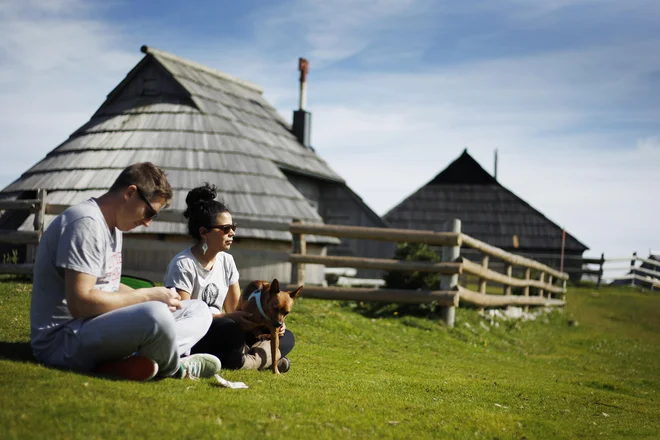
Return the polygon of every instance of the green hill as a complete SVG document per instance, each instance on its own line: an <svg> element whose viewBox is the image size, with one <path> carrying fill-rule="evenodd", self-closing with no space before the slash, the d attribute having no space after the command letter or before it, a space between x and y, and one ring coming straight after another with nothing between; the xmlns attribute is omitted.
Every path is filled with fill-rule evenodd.
<svg viewBox="0 0 660 440"><path fill-rule="evenodd" d="M457 309L455 329L447 329L440 321L399 314L374 318L360 313L360 307L340 302L300 299L286 323L296 335L297 345L290 355L292 370L278 378L267 372L222 371L223 377L248 383L249 390L231 390L215 387L211 380L163 380L142 384L110 380L47 368L28 359L30 284L5 281L0 283L0 439L54 438L136 438L153 439L188 438L523 438L657 438L660 426L660 293L622 289L569 288L566 311L540 315L535 321L490 323L474 310Z"/></svg>

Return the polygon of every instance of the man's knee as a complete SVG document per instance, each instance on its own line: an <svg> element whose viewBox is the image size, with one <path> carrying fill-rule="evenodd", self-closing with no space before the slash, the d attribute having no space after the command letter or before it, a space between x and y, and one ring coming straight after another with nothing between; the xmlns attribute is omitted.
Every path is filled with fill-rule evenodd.
<svg viewBox="0 0 660 440"><path fill-rule="evenodd" d="M185 316L188 318L194 318L199 319L202 327L205 327L206 331L210 327L213 320L213 316L207 304L200 300L182 300L182 306L185 310Z"/></svg>
<svg viewBox="0 0 660 440"><path fill-rule="evenodd" d="M170 331L174 334L174 330L175 320L172 313L166 304L158 301L152 301L141 304L142 314L141 319L147 322L153 323L156 330L159 331Z"/></svg>

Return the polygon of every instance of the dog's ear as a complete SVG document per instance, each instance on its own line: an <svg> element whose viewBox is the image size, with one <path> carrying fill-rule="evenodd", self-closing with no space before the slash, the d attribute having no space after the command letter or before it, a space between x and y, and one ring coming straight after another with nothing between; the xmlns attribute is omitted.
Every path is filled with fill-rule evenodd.
<svg viewBox="0 0 660 440"><path fill-rule="evenodd" d="M270 290L268 291L272 294L276 294L280 292L280 288L279 283L277 279L273 279L273 280L270 285Z"/></svg>
<svg viewBox="0 0 660 440"><path fill-rule="evenodd" d="M294 291L290 293L290 297L293 299L296 299L299 295L301 292L303 288L303 286L301 285Z"/></svg>

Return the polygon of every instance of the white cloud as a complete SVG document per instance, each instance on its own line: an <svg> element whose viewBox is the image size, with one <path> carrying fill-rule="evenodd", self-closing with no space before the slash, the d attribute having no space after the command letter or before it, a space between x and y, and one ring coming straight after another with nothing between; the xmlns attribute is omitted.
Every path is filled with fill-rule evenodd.
<svg viewBox="0 0 660 440"><path fill-rule="evenodd" d="M423 13L429 1L411 0L364 0L357 2L350 0L339 0L330 2L322 0L296 0L270 8L266 11L260 10L258 19L258 40L261 44L272 46L291 44L290 32L282 32L283 29L296 29L295 33L301 37L308 50L307 55L320 65L350 57L364 50L374 41L382 39L391 23L408 19L411 15L415 16Z"/></svg>
<svg viewBox="0 0 660 440"><path fill-rule="evenodd" d="M660 45L657 41L643 42L473 63L422 72L389 74L357 73L352 77L310 83L309 93L324 104L314 108L313 143L321 155L376 212L382 215L435 176L466 148L490 172L493 167L493 149L500 150L499 179L501 183L592 248L592 252L623 255L660 247L660 228L655 220L660 212L651 195L660 192L660 153L657 129L651 137L634 128L636 124L657 120L658 107L626 103L636 96L643 103L640 80L646 72L658 69L659 63L645 55Z"/></svg>
<svg viewBox="0 0 660 440"><path fill-rule="evenodd" d="M297 100L297 56L306 55L311 62L308 90L309 110L313 112L313 144L319 153L377 213L383 214L441 171L466 148L486 169L492 170L494 148L500 149L499 181L592 248L592 253L622 254L660 247L660 231L656 221L660 212L652 198L660 189L656 170L660 167L660 134L653 124L659 117L657 79L660 63L653 55L660 45L657 33L614 43L608 42L515 56L492 56L452 63L426 59L436 31L481 7L528 28L557 26L558 14L575 7L592 8L592 15L603 22L603 37L608 33L607 20L619 14L638 14L640 20L650 20L658 6L651 2L606 2L557 0L538 2L463 2L401 1L331 2L299 0L256 10L252 19L254 38L240 41L210 35L202 41L187 42L172 28L166 33L150 35L148 43L261 85L267 97L289 121ZM105 97L139 59L136 27L125 30L92 17L81 3L61 2L16 2L0 4L0 49L3 55L0 67L0 130L2 134L0 184L7 183L57 145L89 118ZM455 35L457 47L472 48L489 35L486 28L483 35ZM395 70L375 68L395 59ZM341 67L341 63L351 61L367 69Z"/></svg>
<svg viewBox="0 0 660 440"><path fill-rule="evenodd" d="M103 101L105 97L139 59L137 50L127 52L122 47L121 30L88 16L89 11L83 2L72 0L61 0L52 2L28 1L3 3L0 18L0 51L3 55L0 67L0 131L2 137L0 175L0 186L7 184L67 138L77 128L86 122Z"/></svg>

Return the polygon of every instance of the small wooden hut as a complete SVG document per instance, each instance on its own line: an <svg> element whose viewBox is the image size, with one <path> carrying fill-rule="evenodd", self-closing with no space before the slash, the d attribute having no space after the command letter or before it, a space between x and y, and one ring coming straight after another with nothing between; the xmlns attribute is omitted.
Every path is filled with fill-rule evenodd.
<svg viewBox="0 0 660 440"><path fill-rule="evenodd" d="M283 231L241 228L239 219L257 219L287 223L296 218L305 222L379 226L386 226L303 139L309 139L311 114L303 127L291 127L264 98L260 87L243 80L171 54L143 46L144 57L110 93L91 119L45 157L0 192L2 198L33 198L37 189L47 189L47 203L69 205L100 195L108 189L123 168L135 162L150 161L164 168L174 189L173 209L183 211L188 190L207 182L217 185L220 191L218 198L224 202L238 221L239 227L232 251L244 281L277 278L283 281L290 280L290 264L286 262L291 246L291 233ZM149 228L139 228L124 236L124 272L160 280L171 257L190 244L184 219L179 223L154 222ZM363 244L326 237L307 236L309 254L333 253L372 256L374 251ZM0 218L0 229L31 229L32 217L16 212L6 212ZM308 283L323 282L322 266L310 266L307 271ZM47 216L46 225L53 219Z"/></svg>
<svg viewBox="0 0 660 440"><path fill-rule="evenodd" d="M477 163L466 150L444 170L388 212L383 218L393 227L442 231L446 220L456 218L462 220L462 232L489 244L545 263L559 269L562 246L562 228L503 186ZM565 268L571 271L571 276L579 279L582 253L589 248L567 232L564 240ZM467 248L461 252L470 252Z"/></svg>

